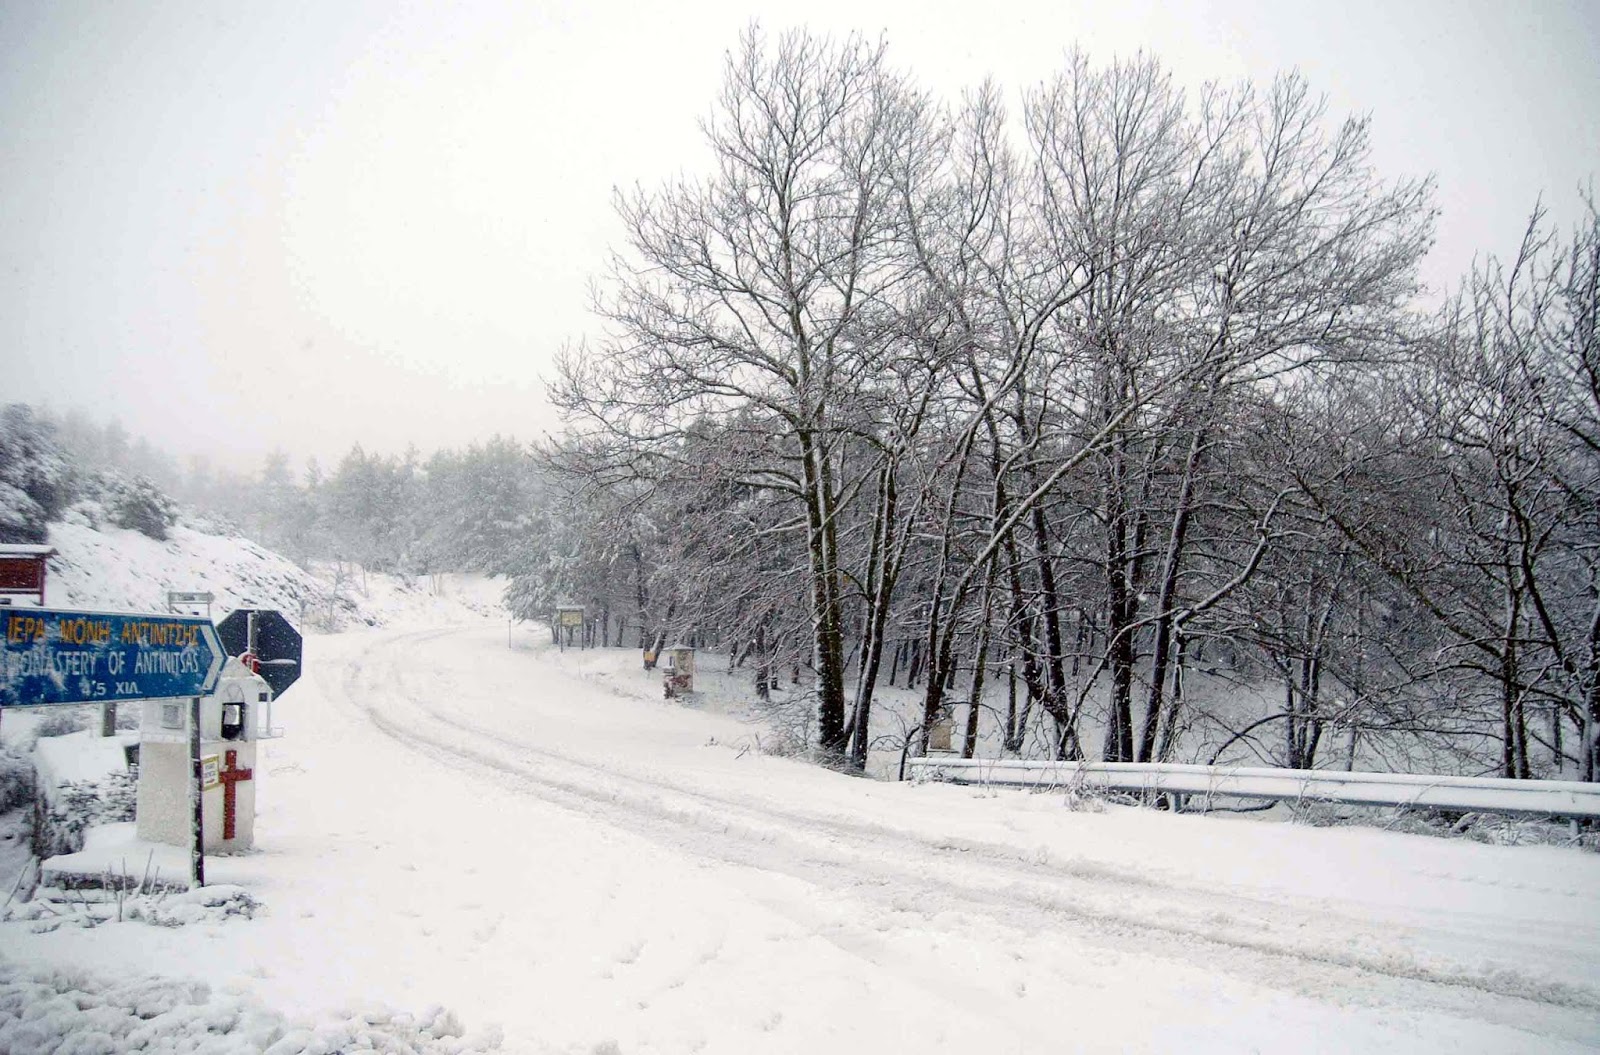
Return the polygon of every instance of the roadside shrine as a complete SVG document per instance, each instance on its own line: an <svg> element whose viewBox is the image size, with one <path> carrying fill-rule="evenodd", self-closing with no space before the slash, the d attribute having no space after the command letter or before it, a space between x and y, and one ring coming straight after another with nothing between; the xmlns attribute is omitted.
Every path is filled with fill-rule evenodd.
<svg viewBox="0 0 1600 1055"><path fill-rule="evenodd" d="M135 811L140 839L191 847L191 884L204 885L204 853L248 849L253 843L256 742L276 734L271 721L271 702L298 678L301 667L301 636L277 611L240 609L214 627L208 619L172 614L114 613L21 607L0 611L0 708L141 702L140 777Z"/></svg>
<svg viewBox="0 0 1600 1055"><path fill-rule="evenodd" d="M273 696L268 683L237 657L228 658L215 691L200 700L199 748L201 771L203 849L207 854L248 850L254 845L255 788L254 775L257 743L271 734L269 709ZM140 727L140 776L137 792L136 822L140 840L185 846L192 837L190 791L192 764L190 748L192 708L179 699L144 701Z"/></svg>
<svg viewBox="0 0 1600 1055"><path fill-rule="evenodd" d="M664 650L663 684L665 698L683 697L694 693L695 657L695 650L692 645L678 644Z"/></svg>

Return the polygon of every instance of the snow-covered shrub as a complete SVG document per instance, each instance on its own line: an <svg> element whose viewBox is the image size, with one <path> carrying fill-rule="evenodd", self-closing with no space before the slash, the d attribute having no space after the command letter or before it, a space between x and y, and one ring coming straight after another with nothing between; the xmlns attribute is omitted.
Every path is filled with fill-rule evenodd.
<svg viewBox="0 0 1600 1055"><path fill-rule="evenodd" d="M1538 817L1512 816L1494 813L1453 811L1422 807L1361 806L1307 801L1292 805L1291 814L1293 822L1315 827L1375 827L1408 834L1461 839L1493 845L1550 845L1571 846L1591 851L1600 851L1600 830L1580 830L1575 835L1569 822Z"/></svg>
<svg viewBox="0 0 1600 1055"><path fill-rule="evenodd" d="M8 748L0 747L0 814L24 805L33 799L34 792L34 770L30 759Z"/></svg>
<svg viewBox="0 0 1600 1055"><path fill-rule="evenodd" d="M69 707L67 708L53 708L36 724L33 735L35 742L39 739L67 735L88 728L89 720L83 707Z"/></svg>
<svg viewBox="0 0 1600 1055"><path fill-rule="evenodd" d="M1070 811L1077 812L1103 813L1106 809L1106 793L1104 789L1095 787L1087 781L1082 770L1078 770L1066 784L1055 789L1064 793L1063 806Z"/></svg>
<svg viewBox="0 0 1600 1055"><path fill-rule="evenodd" d="M810 744L792 729L782 728L770 733L765 737L755 734L753 738L759 754L782 758L807 758L812 753Z"/></svg>
<svg viewBox="0 0 1600 1055"><path fill-rule="evenodd" d="M131 529L159 541L164 540L179 518L178 504L148 478L141 475L129 475L117 469L100 469L75 478L71 504L59 513L60 521L98 530L107 525Z"/></svg>
<svg viewBox="0 0 1600 1055"><path fill-rule="evenodd" d="M42 541L47 535L45 511L34 499L21 489L0 479L0 542L13 543L34 543Z"/></svg>
<svg viewBox="0 0 1600 1055"><path fill-rule="evenodd" d="M270 1055L363 1051L401 1055L440 1055L498 1050L503 1036L496 1026L470 1035L451 1011L431 1007L418 1016L377 1007L316 1018L288 1018L248 994L221 991L202 982L154 977L101 976L78 970L9 962L0 956L0 1051L66 1053L155 1051L252 1052Z"/></svg>
<svg viewBox="0 0 1600 1055"><path fill-rule="evenodd" d="M137 792L134 777L127 773L113 773L98 781L68 781L59 785L53 801L47 802L39 795L34 836L34 854L42 858L76 852L82 849L85 835L91 826L134 821Z"/></svg>
<svg viewBox="0 0 1600 1055"><path fill-rule="evenodd" d="M62 523L98 530L110 519L103 505L95 499L83 498L72 503L63 513L61 517Z"/></svg>
<svg viewBox="0 0 1600 1055"><path fill-rule="evenodd" d="M177 519L177 508L175 503L149 480L141 476L128 479L108 475L109 493L107 507L113 522L118 526L136 531L158 541L164 541Z"/></svg>
<svg viewBox="0 0 1600 1055"><path fill-rule="evenodd" d="M813 729L815 718L815 696L810 692L773 693L766 698L756 700L753 705L773 732L757 742L762 753L782 757L803 757L811 755L811 746L814 742Z"/></svg>
<svg viewBox="0 0 1600 1055"><path fill-rule="evenodd" d="M182 524L198 533L223 537L240 538L244 534L239 524L229 516L214 510L186 510L181 517Z"/></svg>

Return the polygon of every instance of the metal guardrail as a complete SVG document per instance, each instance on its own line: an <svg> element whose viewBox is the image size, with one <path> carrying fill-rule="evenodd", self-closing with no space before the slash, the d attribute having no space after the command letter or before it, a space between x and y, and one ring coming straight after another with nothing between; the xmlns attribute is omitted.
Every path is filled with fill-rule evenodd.
<svg viewBox="0 0 1600 1055"><path fill-rule="evenodd" d="M1053 789L1074 787L1137 793L1149 792L1200 796L1344 803L1353 805L1394 806L1576 818L1600 818L1600 783L1362 772L1303 770L1154 763L1117 763L943 758L935 755L910 761L913 780Z"/></svg>

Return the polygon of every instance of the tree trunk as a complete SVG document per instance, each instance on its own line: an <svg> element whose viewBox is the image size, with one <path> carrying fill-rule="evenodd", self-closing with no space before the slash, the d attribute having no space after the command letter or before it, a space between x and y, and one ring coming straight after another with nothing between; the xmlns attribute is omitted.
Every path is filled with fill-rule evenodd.
<svg viewBox="0 0 1600 1055"><path fill-rule="evenodd" d="M1008 582L1011 598L1011 624L1016 646L1021 656L1023 680L1027 690L1027 709L1044 696L1043 672L1037 657L1036 624L1030 612L1024 595L1018 556L1014 542L1008 548ZM1021 749L1022 730L1026 725L1026 709L1020 724L1008 721L1006 750L1017 751ZM1017 674L1014 659L1010 675L1011 681L1012 713L1015 712L1015 681Z"/></svg>
<svg viewBox="0 0 1600 1055"><path fill-rule="evenodd" d="M836 537L827 457L810 433L800 433L808 532L808 545L811 569L812 621L818 745L826 755L844 755L845 701L844 697L842 624L836 569Z"/></svg>
<svg viewBox="0 0 1600 1055"><path fill-rule="evenodd" d="M1005 727L1002 744L1004 752L1016 752L1019 748L1017 697L1017 678L1016 663L1014 659L1007 664L1007 707Z"/></svg>
<svg viewBox="0 0 1600 1055"><path fill-rule="evenodd" d="M870 719L872 699L880 667L897 570L891 554L897 505L897 496L893 463L886 463L880 473L878 502L868 572L868 603L865 624L865 640L852 722L850 758L855 769L864 770L870 741Z"/></svg>
<svg viewBox="0 0 1600 1055"><path fill-rule="evenodd" d="M1499 679L1503 739L1502 758L1503 775L1508 779L1527 776L1526 737L1522 711L1517 631L1519 627L1522 595L1508 562Z"/></svg>
<svg viewBox="0 0 1600 1055"><path fill-rule="evenodd" d="M1193 435L1177 500L1162 569L1157 602L1150 684L1137 761L1149 762L1153 756L1158 725L1162 712L1180 566L1184 551L1197 472L1201 463L1205 441L1205 429L1197 429Z"/></svg>
<svg viewBox="0 0 1600 1055"><path fill-rule="evenodd" d="M1133 621L1136 604L1130 579L1132 559L1129 536L1130 520L1126 430L1118 427L1107 443L1107 464L1104 491L1104 512L1106 536L1104 575L1106 587L1106 659L1110 674L1110 693L1103 752L1106 762L1133 761L1131 703L1134 658ZM1125 391L1112 392L1112 383L1107 381L1106 414L1123 401ZM1126 378L1121 379L1121 389L1126 389Z"/></svg>
<svg viewBox="0 0 1600 1055"><path fill-rule="evenodd" d="M1170 702L1166 709L1163 722L1160 748L1157 756L1160 762L1172 762L1176 752L1179 725L1185 694L1186 659L1188 639L1181 626L1174 628L1173 690Z"/></svg>
<svg viewBox="0 0 1600 1055"><path fill-rule="evenodd" d="M755 655L754 671L756 696L762 700L770 700L773 679L772 658L767 646L765 630L766 618L757 622L753 648Z"/></svg>
<svg viewBox="0 0 1600 1055"><path fill-rule="evenodd" d="M635 597L638 623L639 645L641 649L647 648L650 642L648 631L648 597L645 580L644 563L641 548L635 543L631 548L635 572Z"/></svg>
<svg viewBox="0 0 1600 1055"><path fill-rule="evenodd" d="M993 564L984 585L981 606L981 622L974 652L974 667L969 705L961 757L968 759L974 757L978 738L980 713L984 688L991 629L991 610L994 574Z"/></svg>

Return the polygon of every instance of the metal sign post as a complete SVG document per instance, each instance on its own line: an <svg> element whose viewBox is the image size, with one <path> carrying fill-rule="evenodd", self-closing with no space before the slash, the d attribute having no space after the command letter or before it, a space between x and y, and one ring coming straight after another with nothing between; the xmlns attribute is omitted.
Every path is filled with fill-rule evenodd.
<svg viewBox="0 0 1600 1055"><path fill-rule="evenodd" d="M260 663L258 649L259 639L257 614L254 610L247 612L247 651L245 655L249 657L247 664L254 674L258 672Z"/></svg>
<svg viewBox="0 0 1600 1055"><path fill-rule="evenodd" d="M191 807L192 838L190 860L190 878L191 890L204 886L203 763L201 751L201 697L196 696L191 699L190 713L189 746L192 771L189 792Z"/></svg>

